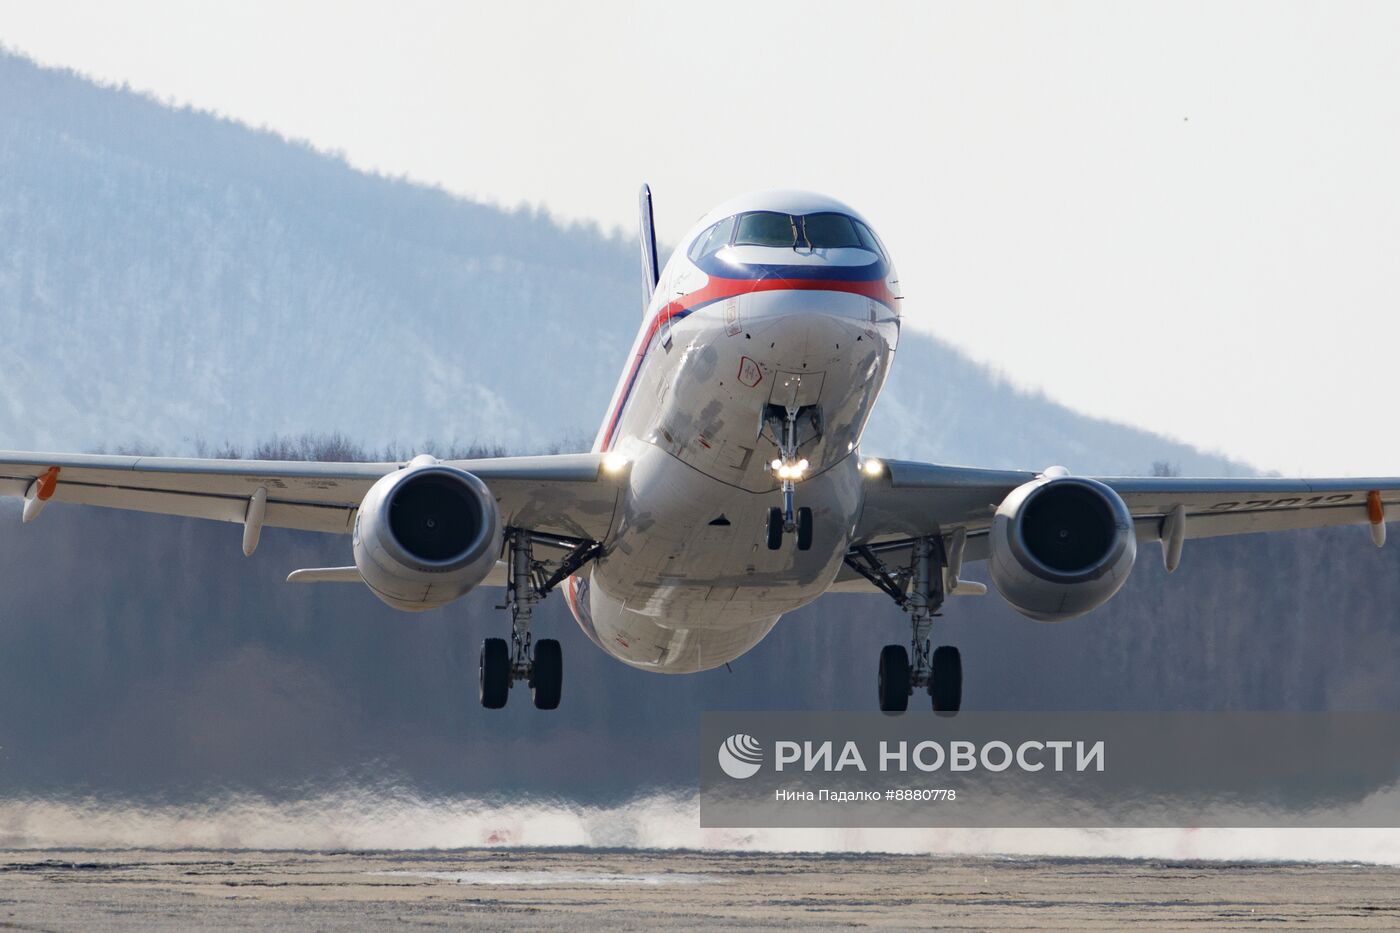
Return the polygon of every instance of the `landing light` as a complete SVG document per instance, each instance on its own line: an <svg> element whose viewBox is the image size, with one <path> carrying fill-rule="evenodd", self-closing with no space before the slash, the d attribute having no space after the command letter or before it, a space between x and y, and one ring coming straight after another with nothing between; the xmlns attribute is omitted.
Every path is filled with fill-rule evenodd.
<svg viewBox="0 0 1400 933"><path fill-rule="evenodd" d="M796 480L801 479L810 466L809 462L805 459L793 464L787 464L775 459L770 465L778 478L785 480L791 479Z"/></svg>
<svg viewBox="0 0 1400 933"><path fill-rule="evenodd" d="M863 472L868 476L876 476L881 474L884 468L883 463L877 459L872 458L864 461L862 468Z"/></svg>
<svg viewBox="0 0 1400 933"><path fill-rule="evenodd" d="M605 471L611 474L615 474L620 472L625 469L629 461L626 456L618 452L611 452L604 457L602 465Z"/></svg>

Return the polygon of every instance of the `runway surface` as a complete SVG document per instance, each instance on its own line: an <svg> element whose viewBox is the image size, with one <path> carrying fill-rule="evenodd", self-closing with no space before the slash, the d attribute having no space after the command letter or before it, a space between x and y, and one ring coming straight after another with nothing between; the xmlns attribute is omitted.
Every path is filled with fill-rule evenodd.
<svg viewBox="0 0 1400 933"><path fill-rule="evenodd" d="M24 930L190 930L195 929L348 930L382 926L464 929L599 927L617 930L748 928L761 925L795 928L849 927L971 929L1116 929L1141 920L1160 930L1203 926L1258 929L1284 925L1320 929L1379 929L1400 927L1400 868L1345 864L1188 862L1030 858L694 853L669 851L512 849L438 852L304 852L104 850L0 850L0 928Z"/></svg>

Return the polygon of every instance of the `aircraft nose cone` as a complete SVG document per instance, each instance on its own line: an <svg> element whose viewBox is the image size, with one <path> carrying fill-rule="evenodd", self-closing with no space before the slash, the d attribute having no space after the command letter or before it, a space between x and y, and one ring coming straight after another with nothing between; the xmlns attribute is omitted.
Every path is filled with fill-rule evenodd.
<svg viewBox="0 0 1400 933"><path fill-rule="evenodd" d="M850 296L830 296L819 293L798 294L781 297L775 295L767 301L762 313L746 318L745 328L755 346L750 355L762 359L769 367L786 372L819 372L850 358L865 339L864 331L869 325L868 315L862 305L850 307L850 302L840 300Z"/></svg>

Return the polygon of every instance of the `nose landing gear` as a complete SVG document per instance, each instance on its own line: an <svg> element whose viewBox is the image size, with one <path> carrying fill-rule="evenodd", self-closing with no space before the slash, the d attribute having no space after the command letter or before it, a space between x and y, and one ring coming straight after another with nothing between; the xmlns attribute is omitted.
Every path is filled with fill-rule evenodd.
<svg viewBox="0 0 1400 933"><path fill-rule="evenodd" d="M846 563L889 596L908 613L912 631L909 646L887 644L880 653L878 684L879 706L884 713L900 713L907 710L910 697L917 688L929 692L933 709L938 715L953 716L960 710L962 694L962 664L959 650L952 646L931 647L930 636L933 618L939 615L945 594L945 569L948 565L942 537L924 537L880 546L859 546L846 556ZM911 560L906 567L891 569L879 554L894 551L909 551ZM962 563L958 554L956 564Z"/></svg>
<svg viewBox="0 0 1400 933"><path fill-rule="evenodd" d="M804 551L811 549L813 537L813 519L811 507L799 507L794 518L790 513L779 507L773 507L769 509L766 527L766 537L768 549L777 550L781 548L784 533L796 532L797 550Z"/></svg>
<svg viewBox="0 0 1400 933"><path fill-rule="evenodd" d="M796 406L781 409L781 418L772 413L767 420L778 440L779 458L772 461L771 468L781 482L783 506L769 508L766 529L766 542L769 550L780 550L784 534L796 534L797 550L806 551L811 548L813 537L813 515L810 507L795 508L795 483L804 476L810 465L806 459L799 459L798 417L802 410ZM813 424L818 421L813 413Z"/></svg>

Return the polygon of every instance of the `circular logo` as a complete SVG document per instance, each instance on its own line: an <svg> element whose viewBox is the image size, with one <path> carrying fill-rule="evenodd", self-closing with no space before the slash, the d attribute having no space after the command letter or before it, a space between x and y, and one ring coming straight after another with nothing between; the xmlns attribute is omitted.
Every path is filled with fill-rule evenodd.
<svg viewBox="0 0 1400 933"><path fill-rule="evenodd" d="M718 761L725 774L734 779L743 779L751 777L759 771L762 765L763 753L760 743L752 736L740 733L732 735L721 744L718 754Z"/></svg>

